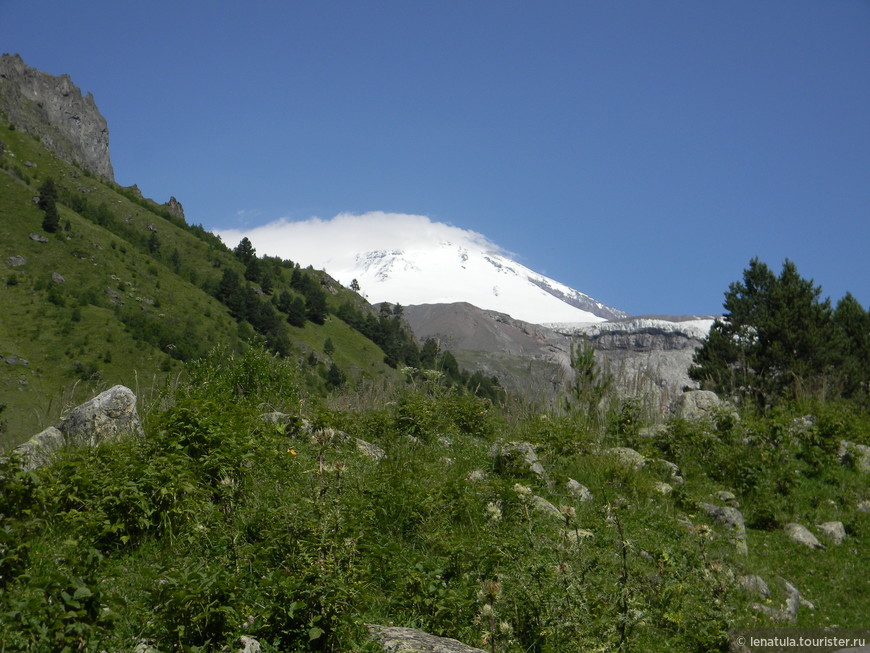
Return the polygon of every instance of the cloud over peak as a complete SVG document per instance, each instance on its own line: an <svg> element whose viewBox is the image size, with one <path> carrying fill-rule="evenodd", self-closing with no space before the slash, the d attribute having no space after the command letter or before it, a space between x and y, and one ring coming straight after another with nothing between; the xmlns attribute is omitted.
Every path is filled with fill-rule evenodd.
<svg viewBox="0 0 870 653"><path fill-rule="evenodd" d="M432 220L428 216L374 211L361 214L341 213L328 220L315 217L300 221L283 218L261 226L244 229L218 230L218 234L228 246L233 247L244 237L249 238L259 255L277 256L297 262L304 267L311 265L318 269L342 268L350 266L357 254L375 250L412 250L429 248L434 244L448 242L471 250L503 252L501 248L479 233Z"/></svg>

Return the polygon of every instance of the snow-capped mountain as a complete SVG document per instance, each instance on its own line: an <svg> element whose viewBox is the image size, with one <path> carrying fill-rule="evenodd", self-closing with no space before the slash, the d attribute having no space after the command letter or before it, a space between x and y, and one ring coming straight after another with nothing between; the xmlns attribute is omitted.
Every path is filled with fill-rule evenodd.
<svg viewBox="0 0 870 653"><path fill-rule="evenodd" d="M386 301L405 305L466 302L483 309L498 311L529 323L574 322L592 323L622 317L626 314L603 304L580 292L531 270L499 253L469 247L447 241L441 241L424 248L362 251L354 257L354 266L344 269L326 269L346 285L356 279L363 293L373 302Z"/></svg>
<svg viewBox="0 0 870 653"><path fill-rule="evenodd" d="M603 304L585 294L536 272L514 261L496 245L481 234L431 220L425 216L374 212L361 215L341 214L329 220L312 219L303 221L281 220L245 231L230 230L220 233L225 242L234 243L247 235L260 254L275 255L324 270L343 285L350 286L355 278L370 303L387 302L408 305L467 302L482 309L500 312L529 323L592 323L625 317L626 313Z"/></svg>

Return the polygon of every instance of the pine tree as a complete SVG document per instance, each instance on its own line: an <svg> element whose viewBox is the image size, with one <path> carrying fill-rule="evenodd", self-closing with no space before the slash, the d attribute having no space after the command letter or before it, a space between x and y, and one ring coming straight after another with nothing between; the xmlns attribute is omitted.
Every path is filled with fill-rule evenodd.
<svg viewBox="0 0 870 653"><path fill-rule="evenodd" d="M43 230L49 233L54 233L59 230L60 222L58 211L56 206L57 190L53 178L48 177L43 183L38 190L39 196L38 206L44 213L42 224Z"/></svg>
<svg viewBox="0 0 870 653"><path fill-rule="evenodd" d="M829 299L820 300L821 288L800 277L793 262L786 260L778 278L765 264L754 258L744 272L742 282L733 282L725 294L725 316L713 325L707 338L695 354L689 376L711 389L731 395L749 396L762 407L781 397L794 396L799 393L822 393L833 384L837 373L834 368L836 345L829 339L832 332L832 313Z"/></svg>

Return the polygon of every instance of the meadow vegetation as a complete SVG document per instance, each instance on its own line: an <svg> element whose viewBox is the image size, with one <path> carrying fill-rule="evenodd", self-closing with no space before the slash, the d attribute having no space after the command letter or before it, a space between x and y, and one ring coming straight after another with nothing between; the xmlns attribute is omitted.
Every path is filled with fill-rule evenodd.
<svg viewBox="0 0 870 653"><path fill-rule="evenodd" d="M218 650L248 633L268 651L377 650L367 636L367 622L415 627L495 651L725 651L731 629L767 623L737 578L751 572L769 579L774 607L786 599L774 578L785 577L816 605L797 615L798 626L864 627L869 514L856 508L866 498L866 474L838 461L839 439L870 443L868 415L848 402L797 401L767 413L724 414L705 424L670 419L657 438L644 436L645 418L632 402L606 401L593 419L587 411L506 410L444 381L438 374L412 378L389 396L385 391L324 399L305 390L297 366L259 347L240 355L221 348L189 366L186 379L157 391L143 409L146 437L67 452L52 466L23 473L12 458L3 461L0 513L0 641L5 650L130 650L139 641L150 640L161 650ZM740 554L729 536L698 507L723 488L734 493L746 517L749 555ZM846 524L845 543L815 552L789 540L780 527L789 520L812 524L835 519ZM604 452L612 446L633 446L650 460L663 457L679 465L686 483L661 494L662 471L651 464L636 470ZM489 451L498 440L533 443L546 474L500 464ZM587 485L593 498L583 502L566 488L569 477ZM380 446L384 458L366 456L356 439ZM551 502L558 514L541 511L537 496ZM273 424L260 416L278 411L287 416Z"/></svg>

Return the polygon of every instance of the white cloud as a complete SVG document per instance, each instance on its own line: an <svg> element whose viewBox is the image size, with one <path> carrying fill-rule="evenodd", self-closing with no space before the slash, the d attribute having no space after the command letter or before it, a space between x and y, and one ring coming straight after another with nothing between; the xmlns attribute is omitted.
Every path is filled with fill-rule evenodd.
<svg viewBox="0 0 870 653"><path fill-rule="evenodd" d="M370 212L362 214L342 213L326 221L316 217L301 221L293 221L283 218L261 226L242 229L217 230L218 234L228 246L233 247L245 236L250 240L259 255L270 255L292 260L304 267L311 265L318 269L343 268L352 267L354 256L358 253L382 249L411 250L428 247L435 243L449 242L469 249L502 252L504 251L481 234L443 223L435 222L426 216L383 212Z"/></svg>

